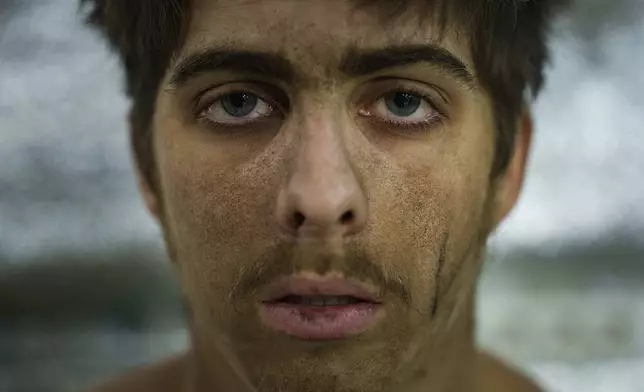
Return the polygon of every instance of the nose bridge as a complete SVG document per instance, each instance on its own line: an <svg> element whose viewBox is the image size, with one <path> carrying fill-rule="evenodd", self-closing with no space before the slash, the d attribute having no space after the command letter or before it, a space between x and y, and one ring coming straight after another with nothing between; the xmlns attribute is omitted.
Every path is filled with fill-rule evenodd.
<svg viewBox="0 0 644 392"><path fill-rule="evenodd" d="M341 121L336 115L307 115L294 131L298 133L289 177L281 193L278 215L283 227L299 234L315 235L339 232L343 235L354 233L361 228L366 218L366 202L364 193L354 169L349 152L346 146Z"/></svg>
<svg viewBox="0 0 644 392"><path fill-rule="evenodd" d="M304 192L307 188L311 190L315 188L328 194L339 194L342 190L346 191L348 183L357 180L351 167L350 159L344 145L340 127L333 119L318 118L308 120L301 129L301 139L297 148L295 165L293 169L292 185Z"/></svg>

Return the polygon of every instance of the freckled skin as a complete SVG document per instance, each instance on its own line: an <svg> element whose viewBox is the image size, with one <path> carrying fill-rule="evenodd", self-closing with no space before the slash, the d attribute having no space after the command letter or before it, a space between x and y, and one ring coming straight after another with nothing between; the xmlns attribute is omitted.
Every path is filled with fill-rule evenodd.
<svg viewBox="0 0 644 392"><path fill-rule="evenodd" d="M290 100L285 115L233 130L199 122L189 107L199 92L233 83L255 89L254 78L227 71L204 74L177 89L160 88L154 119L154 149L160 186L155 192L143 181L143 192L150 211L159 219L191 312L192 349L186 355L137 371L97 391L248 391L375 392L398 391L538 391L535 385L500 362L479 352L475 344L473 311L476 281L487 236L513 207L520 191L531 131L529 118L517 119L518 131L513 159L505 174L490 180L494 151L494 124L490 99L482 88L467 89L431 67L417 64L351 79L338 72L339 62L346 47L376 49L393 44L435 42L436 32L431 25L415 23L412 11L384 30L375 14L354 10L344 1L327 2L280 0L245 2L196 0L186 41L177 58L213 46L276 52L287 58L303 77L293 83L265 80L281 88ZM340 341L317 343L299 341L263 327L255 307L253 283L291 273L315 273L321 275L360 275L367 285L378 286L374 268L392 290L383 290L386 315L377 325L360 336ZM430 89L437 86L449 96L448 117L442 123L423 130L398 130L360 118L357 113L373 93L376 76L386 76ZM474 70L467 43L447 35L440 43ZM340 218L350 210L350 220Z"/></svg>

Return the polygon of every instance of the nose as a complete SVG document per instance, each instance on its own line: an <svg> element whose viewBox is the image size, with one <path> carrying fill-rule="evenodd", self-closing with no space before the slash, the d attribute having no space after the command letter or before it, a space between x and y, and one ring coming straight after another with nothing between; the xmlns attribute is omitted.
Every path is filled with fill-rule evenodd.
<svg viewBox="0 0 644 392"><path fill-rule="evenodd" d="M363 227L367 218L367 203L366 196L351 163L350 158L339 135L329 129L324 130L318 127L314 135L304 136L297 147L290 173L285 184L280 190L277 203L277 218L281 227L294 236L304 237L337 235L346 236L359 232Z"/></svg>

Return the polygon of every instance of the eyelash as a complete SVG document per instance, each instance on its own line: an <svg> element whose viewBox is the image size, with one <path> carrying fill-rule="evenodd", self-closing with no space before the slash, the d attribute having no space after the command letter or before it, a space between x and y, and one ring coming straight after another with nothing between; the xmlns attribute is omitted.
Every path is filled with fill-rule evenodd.
<svg viewBox="0 0 644 392"><path fill-rule="evenodd" d="M414 95L427 103L436 114L424 120L412 122L398 121L394 119L390 119L368 115L363 117L367 120L381 126L391 126L403 131L407 130L424 131L441 124L447 117L444 111L436 103L436 99L421 89L410 86L399 85L389 89L384 93L379 94L375 100L371 100L367 106L373 105L390 94L397 93L406 93ZM233 123L218 122L213 120L206 115L204 113L223 98L232 94L243 92L252 94L270 106L272 110L283 114L285 105L278 104L273 100L263 98L267 94L255 93L251 88L239 88L218 93L202 103L197 103L195 108L195 115L197 119L209 126L221 128L236 129L236 130L256 124L268 118L273 118L270 116L245 122ZM198 96L195 100L197 102L209 91L205 91Z"/></svg>
<svg viewBox="0 0 644 392"><path fill-rule="evenodd" d="M220 92L201 102L203 97L208 94L209 90L207 90L199 94L195 99L195 105L194 114L197 120L204 123L209 126L222 128L236 129L243 128L261 121L262 119L251 121L236 123L229 123L217 122L213 120L206 115L204 113L220 101L225 97L237 93L248 93L254 95L259 99L265 102L271 107L272 111L283 112L282 105L278 104L273 100L265 99L264 96L268 94L260 93L256 93L253 89L247 88L239 88L237 89L232 89Z"/></svg>
<svg viewBox="0 0 644 392"><path fill-rule="evenodd" d="M379 119L375 122L384 123L405 130L425 130L434 126L441 124L447 117L444 111L436 103L436 99L421 89L408 86L400 85L389 90L384 94L380 94L376 100L371 103L372 104L384 98L389 94L396 93L406 93L414 95L423 100L437 113L430 118L421 121L413 122L398 121L390 119Z"/></svg>

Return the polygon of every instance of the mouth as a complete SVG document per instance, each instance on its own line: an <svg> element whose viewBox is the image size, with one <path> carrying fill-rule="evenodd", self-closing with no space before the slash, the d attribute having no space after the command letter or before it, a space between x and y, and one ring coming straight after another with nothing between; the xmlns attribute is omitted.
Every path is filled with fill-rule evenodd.
<svg viewBox="0 0 644 392"><path fill-rule="evenodd" d="M260 303L260 316L264 324L272 329L303 340L323 340L342 339L362 333L375 325L384 312L382 304L376 295L361 285L344 279L323 280L291 277L277 282L270 287L266 296Z"/></svg>

